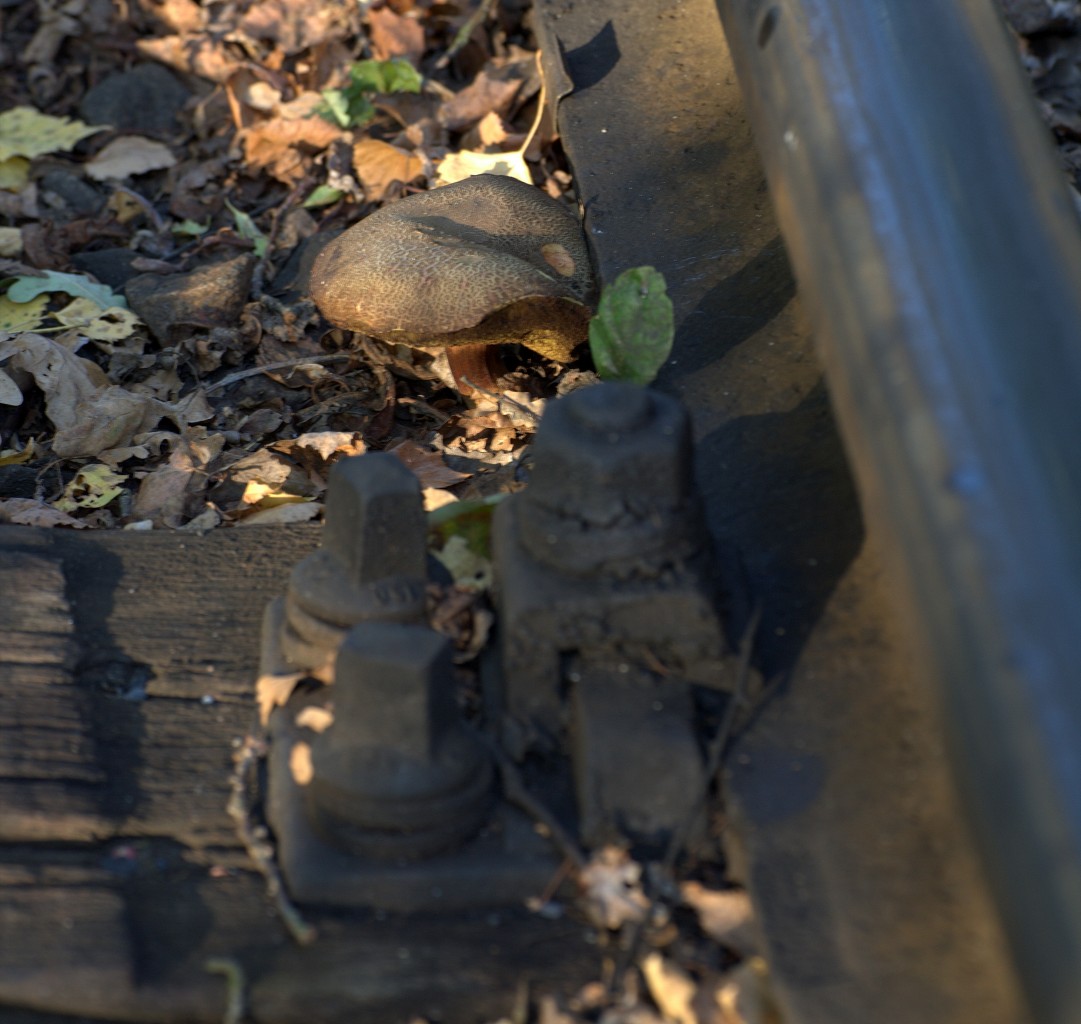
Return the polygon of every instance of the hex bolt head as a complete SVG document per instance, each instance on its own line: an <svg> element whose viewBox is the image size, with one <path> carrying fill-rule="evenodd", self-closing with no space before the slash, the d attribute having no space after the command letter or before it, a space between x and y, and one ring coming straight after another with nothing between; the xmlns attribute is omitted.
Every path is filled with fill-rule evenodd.
<svg viewBox="0 0 1081 1024"><path fill-rule="evenodd" d="M308 790L310 815L313 825L333 842L357 853L374 856L421 857L464 840L480 826L491 804L493 775L490 759L481 741L463 727L454 698L454 680L449 641L427 627L399 623L371 622L351 628L338 654L334 690L334 723L312 743L313 778Z"/></svg>
<svg viewBox="0 0 1081 1024"><path fill-rule="evenodd" d="M693 456L689 419L679 403L667 396L628 384L605 383L575 392L550 405L535 436L534 469L528 489L517 498L520 542L541 562L577 574L589 572L607 559L619 557L626 559L671 547L696 531Z"/></svg>
<svg viewBox="0 0 1081 1024"><path fill-rule="evenodd" d="M334 699L336 728L327 733L331 751L364 751L381 746L420 763L433 759L441 736L458 722L453 693L454 683L447 638L424 626L368 624L351 629L339 652L336 665Z"/></svg>
<svg viewBox="0 0 1081 1024"><path fill-rule="evenodd" d="M383 453L371 453L341 460L330 470L323 546L296 565L290 579L287 607L288 625L296 636L294 661L310 661L309 648L331 655L341 641L342 630L364 620L420 621L425 605L427 524L418 479L397 457Z"/></svg>
<svg viewBox="0 0 1081 1024"><path fill-rule="evenodd" d="M427 529L419 483L415 475L395 456L384 453L370 453L339 460L329 475L323 547L341 563L349 580L358 586L397 576L424 578L426 568L426 541Z"/></svg>

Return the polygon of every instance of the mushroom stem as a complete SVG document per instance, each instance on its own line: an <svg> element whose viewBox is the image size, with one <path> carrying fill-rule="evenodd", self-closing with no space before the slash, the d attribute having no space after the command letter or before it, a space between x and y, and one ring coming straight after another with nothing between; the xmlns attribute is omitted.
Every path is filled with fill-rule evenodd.
<svg viewBox="0 0 1081 1024"><path fill-rule="evenodd" d="M449 346L446 350L449 367L459 390L465 395L476 389L491 391L499 390L498 379L506 373L506 368L497 346L482 343Z"/></svg>

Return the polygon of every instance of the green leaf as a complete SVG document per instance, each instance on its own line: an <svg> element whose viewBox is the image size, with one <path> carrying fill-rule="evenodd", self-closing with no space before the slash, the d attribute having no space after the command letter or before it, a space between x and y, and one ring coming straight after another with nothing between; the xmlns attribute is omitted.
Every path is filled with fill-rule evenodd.
<svg viewBox="0 0 1081 1024"><path fill-rule="evenodd" d="M385 61L367 60L356 62L350 68L351 84L362 91L385 94L404 92L420 93L423 81L419 73L406 61L394 58Z"/></svg>
<svg viewBox="0 0 1081 1024"><path fill-rule="evenodd" d="M391 59L383 63L384 88L380 91L387 93L411 93L418 94L422 91L423 81L422 77L412 65L403 60Z"/></svg>
<svg viewBox="0 0 1081 1024"><path fill-rule="evenodd" d="M428 513L429 547L436 558L444 564L458 586L474 590L486 590L492 585L492 573L490 533L494 507L507 496L501 493L483 499L451 502Z"/></svg>
<svg viewBox="0 0 1081 1024"><path fill-rule="evenodd" d="M241 237L253 241L255 254L258 259L264 259L268 246L268 240L255 224L250 215L236 208L227 198L225 204L233 215L236 226L237 232Z"/></svg>
<svg viewBox="0 0 1081 1024"><path fill-rule="evenodd" d="M112 307L128 308L124 297L113 292L108 286L96 283L83 276L50 271L39 277L22 276L17 278L7 291L7 297L14 303L24 303L44 293L63 293L75 298L86 298L93 302L103 310Z"/></svg>
<svg viewBox="0 0 1081 1024"><path fill-rule="evenodd" d="M341 190L325 184L316 187L305 200L302 205L305 208L315 208L325 206L338 201L345 193Z"/></svg>
<svg viewBox="0 0 1081 1024"><path fill-rule="evenodd" d="M491 518L494 507L507 496L503 492L480 499L452 502L435 509L427 514L429 532L435 540L437 548L445 545L452 537L459 536L463 538L470 550L479 555L487 555L489 550L489 538Z"/></svg>
<svg viewBox="0 0 1081 1024"><path fill-rule="evenodd" d="M324 103L319 106L316 111L319 115L343 128L357 127L365 124L375 116L375 109L365 93L352 85L343 90L329 89L322 92Z"/></svg>
<svg viewBox="0 0 1081 1024"><path fill-rule="evenodd" d="M422 76L407 62L396 58L386 61L366 60L355 62L350 69L350 81L344 88L322 90L323 103L317 110L318 114L344 128L361 126L375 117L375 108L368 97L373 94L386 94L406 92L420 93L423 82Z"/></svg>
<svg viewBox="0 0 1081 1024"><path fill-rule="evenodd" d="M324 102L318 107L317 112L326 119L338 124L342 128L349 128L350 122L349 101L344 91L339 89L326 89L321 92Z"/></svg>
<svg viewBox="0 0 1081 1024"><path fill-rule="evenodd" d="M174 234L188 236L200 236L208 230L210 225L209 222L204 225L197 222L191 219L187 219L172 225L171 230Z"/></svg>
<svg viewBox="0 0 1081 1024"><path fill-rule="evenodd" d="M589 344L596 369L601 379L625 381L641 385L650 384L670 354L674 335L674 319L672 303L667 295L664 276L651 267L645 266L626 270L602 293L597 312L589 326Z"/></svg>

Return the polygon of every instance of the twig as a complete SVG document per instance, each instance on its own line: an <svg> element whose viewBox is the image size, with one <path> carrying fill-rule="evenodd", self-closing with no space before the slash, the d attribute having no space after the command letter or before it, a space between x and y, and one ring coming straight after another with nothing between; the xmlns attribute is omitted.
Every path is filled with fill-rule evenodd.
<svg viewBox="0 0 1081 1024"><path fill-rule="evenodd" d="M221 974L225 977L227 989L226 1008L221 1024L241 1024L246 1014L246 977L242 966L236 959L219 957L209 959L204 962L204 967L208 972Z"/></svg>
<svg viewBox="0 0 1081 1024"><path fill-rule="evenodd" d="M356 358L356 353L348 352L332 353L277 362L235 372L224 377L217 381L205 386L204 390L206 394L226 388L239 381L260 374L278 370L294 368L309 364L321 364Z"/></svg>
<svg viewBox="0 0 1081 1024"><path fill-rule="evenodd" d="M457 32L450 46L442 57L435 64L436 70L441 70L447 67L450 61L468 42L474 30L486 17L494 6L497 0L480 0L477 7L469 16Z"/></svg>
<svg viewBox="0 0 1081 1024"><path fill-rule="evenodd" d="M541 51L537 50L535 55L537 70L541 78L541 84L538 99L537 111L532 125L519 151L523 158L538 130L542 121L547 99L547 85L543 73L541 58Z"/></svg>
<svg viewBox="0 0 1081 1024"><path fill-rule="evenodd" d="M669 877L693 827L707 803L711 787L723 761L735 724L738 713L745 699L754 640L761 616L761 604L754 607L740 641L736 682L721 722L710 743L707 759L702 790L686 817L673 832L661 863L662 874ZM628 970L637 960L644 932L643 921L634 924L619 966L609 980L608 992L613 995L622 984ZM657 901L655 894L651 899L650 911L643 920L648 921L653 919Z"/></svg>
<svg viewBox="0 0 1081 1024"><path fill-rule="evenodd" d="M249 734L235 757L235 768L230 781L231 792L227 807L228 814L234 820L238 835L253 861L266 880L267 891L292 938L301 946L310 945L318 935L315 927L304 920L287 895L274 855L274 847L268 839L265 826L257 824L247 794L254 777L259 760L265 755L265 742Z"/></svg>
<svg viewBox="0 0 1081 1024"><path fill-rule="evenodd" d="M661 865L666 873L671 871L686 842L692 828L707 803L710 789L719 770L728 746L739 711L745 699L754 640L760 620L762 609L761 604L756 604L747 623L740 641L736 683L725 710L724 716L710 744L705 770L703 788L691 810L672 834Z"/></svg>
<svg viewBox="0 0 1081 1024"><path fill-rule="evenodd" d="M541 416L532 410L503 393L495 392L475 384L468 376L462 375L461 380L471 388L496 402L498 411L502 412L500 405L505 402L511 405L525 417L535 424L539 424Z"/></svg>
<svg viewBox="0 0 1081 1024"><path fill-rule="evenodd" d="M504 794L507 800L518 807L546 829L552 841L580 872L587 864L587 859L573 839L548 809L528 791L516 767L494 738L479 730L475 730L476 734L491 752L500 770Z"/></svg>

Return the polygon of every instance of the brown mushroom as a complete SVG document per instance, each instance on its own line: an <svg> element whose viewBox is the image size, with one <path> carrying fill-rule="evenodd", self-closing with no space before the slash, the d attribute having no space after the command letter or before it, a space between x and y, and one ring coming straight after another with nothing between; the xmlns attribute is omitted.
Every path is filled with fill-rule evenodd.
<svg viewBox="0 0 1081 1024"><path fill-rule="evenodd" d="M574 347L586 337L595 286L586 244L579 222L567 209L538 189L512 178L484 173L428 192L413 194L375 212L329 243L316 258L311 275L311 294L323 315L333 324L386 341L421 346L446 346L452 372L463 391L471 384L491 388L500 362L491 358L494 344L518 342L556 361L567 362Z"/></svg>

